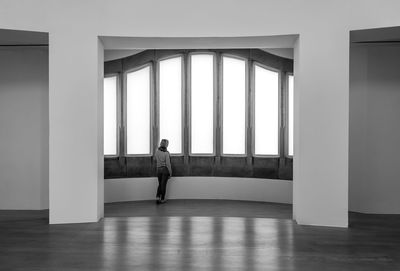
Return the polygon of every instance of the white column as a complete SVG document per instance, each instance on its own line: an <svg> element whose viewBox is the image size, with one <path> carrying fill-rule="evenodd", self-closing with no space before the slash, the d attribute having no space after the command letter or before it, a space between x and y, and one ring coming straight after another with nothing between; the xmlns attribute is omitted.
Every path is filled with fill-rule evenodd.
<svg viewBox="0 0 400 271"><path fill-rule="evenodd" d="M49 34L49 83L50 87L49 94L49 117L50 121L49 130L49 154L50 224L64 223L97 222L103 215L103 168L102 103L101 81L103 70L99 65L103 65L102 60L102 47L96 36L76 33L72 31L57 31Z"/></svg>
<svg viewBox="0 0 400 271"><path fill-rule="evenodd" d="M349 33L345 31L332 31L309 33L300 36L295 47L295 54L294 113L294 177L293 184L294 218L299 224L312 225L347 227L348 223L348 136L349 110L348 106L349 96Z"/></svg>

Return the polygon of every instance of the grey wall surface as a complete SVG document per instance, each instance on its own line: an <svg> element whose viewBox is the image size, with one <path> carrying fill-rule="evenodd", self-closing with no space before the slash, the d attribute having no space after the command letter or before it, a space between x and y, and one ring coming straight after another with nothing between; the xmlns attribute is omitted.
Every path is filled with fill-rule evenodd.
<svg viewBox="0 0 400 271"><path fill-rule="evenodd" d="M49 92L48 79L48 48L40 48L2 47L0 51L0 209L48 209L49 193L49 154L49 115L48 96Z"/></svg>
<svg viewBox="0 0 400 271"><path fill-rule="evenodd" d="M399 176L400 155L400 45L355 45L351 47L350 62L350 116L349 149L349 207L350 211L369 213L385 213L400 214L400 180Z"/></svg>

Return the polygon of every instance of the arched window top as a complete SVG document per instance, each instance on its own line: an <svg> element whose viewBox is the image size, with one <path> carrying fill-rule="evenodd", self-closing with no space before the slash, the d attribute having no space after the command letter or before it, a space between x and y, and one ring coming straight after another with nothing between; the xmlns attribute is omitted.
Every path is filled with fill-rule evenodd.
<svg viewBox="0 0 400 271"><path fill-rule="evenodd" d="M169 65L169 63L175 63L180 62L181 66L183 63L182 64L183 59L183 55L179 54L171 54L171 55L163 57L159 59L158 60L160 66L163 65Z"/></svg>
<svg viewBox="0 0 400 271"><path fill-rule="evenodd" d="M189 105L190 111L190 155L214 155L215 152L214 147L215 136L214 135L214 106L215 64L215 58L214 54L206 53L195 53L190 55L189 59L190 63L189 67L190 71L189 79L190 83L190 101Z"/></svg>
<svg viewBox="0 0 400 271"><path fill-rule="evenodd" d="M126 155L149 155L152 153L151 146L151 65L147 64L136 69L131 70L126 73Z"/></svg>
<svg viewBox="0 0 400 271"><path fill-rule="evenodd" d="M223 55L222 60L222 154L227 155L246 155L246 125L247 85L247 77L246 60L236 57Z"/></svg>
<svg viewBox="0 0 400 271"><path fill-rule="evenodd" d="M279 156L279 106L280 102L279 91L279 72L268 68L255 62L254 67L254 115L254 155L258 155Z"/></svg>
<svg viewBox="0 0 400 271"><path fill-rule="evenodd" d="M183 60L183 56L173 56L159 61L159 136L159 140L164 139L169 139L169 146L168 148L171 154L182 154L183 152L182 118L183 106L182 101L183 79L182 75L183 67L182 68Z"/></svg>

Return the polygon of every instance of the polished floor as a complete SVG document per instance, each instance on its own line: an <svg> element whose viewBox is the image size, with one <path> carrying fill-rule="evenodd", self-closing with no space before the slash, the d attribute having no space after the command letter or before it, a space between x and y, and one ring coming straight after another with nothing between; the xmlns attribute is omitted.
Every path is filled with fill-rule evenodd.
<svg viewBox="0 0 400 271"><path fill-rule="evenodd" d="M251 202L207 200L175 200L162 205L155 205L153 201L106 204L105 209L106 218L99 223L92 223L61 225L48 225L47 212L0 211L0 270L191 270L304 270L309 271L352 270L400 270L400 216L389 216L350 214L351 227L346 229L323 227L299 226L291 220L291 205Z"/></svg>

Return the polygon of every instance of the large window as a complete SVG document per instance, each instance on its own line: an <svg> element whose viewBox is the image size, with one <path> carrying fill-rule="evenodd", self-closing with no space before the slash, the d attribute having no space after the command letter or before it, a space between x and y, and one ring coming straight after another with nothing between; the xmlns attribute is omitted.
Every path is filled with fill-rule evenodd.
<svg viewBox="0 0 400 271"><path fill-rule="evenodd" d="M246 61L238 58L223 56L222 61L222 106L223 110L222 115L223 120L222 122L223 126L222 149L222 154L242 155L246 154Z"/></svg>
<svg viewBox="0 0 400 271"><path fill-rule="evenodd" d="M104 135L105 173L106 178L131 177L146 177L154 175L154 161L153 156L161 139L169 139L168 149L172 156L175 176L215 176L290 179L292 175L293 131L293 61L269 54L264 51L256 49L229 49L213 50L146 50L138 54L105 65L105 74L109 74L104 81Z"/></svg>
<svg viewBox="0 0 400 271"><path fill-rule="evenodd" d="M117 128L118 130L117 123L117 76L112 76L104 78L104 155L118 155L117 148Z"/></svg>
<svg viewBox="0 0 400 271"><path fill-rule="evenodd" d="M137 70L126 73L126 127L127 131L126 146L126 154L131 155L147 155L151 153L151 72L151 67L148 65Z"/></svg>
<svg viewBox="0 0 400 271"><path fill-rule="evenodd" d="M159 100L160 98L159 115L160 139L169 139L169 152L175 154L182 154L182 57L180 56L163 60L159 62Z"/></svg>
<svg viewBox="0 0 400 271"><path fill-rule="evenodd" d="M256 64L254 67L254 89L255 93L254 98L254 151L256 155L279 155L279 77L279 73L268 69Z"/></svg>
<svg viewBox="0 0 400 271"><path fill-rule="evenodd" d="M288 79L288 154L289 156L293 156L293 135L294 125L293 127L294 119L294 102L293 104L294 98L294 76L289 74Z"/></svg>
<svg viewBox="0 0 400 271"><path fill-rule="evenodd" d="M191 97L190 101L191 115L191 128L190 132L191 138L191 154L213 154L214 150L214 55L210 54L196 54L190 56L190 64L191 62L190 71L190 83Z"/></svg>

